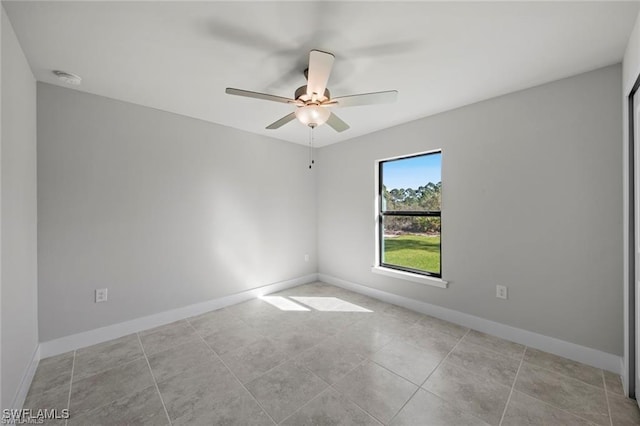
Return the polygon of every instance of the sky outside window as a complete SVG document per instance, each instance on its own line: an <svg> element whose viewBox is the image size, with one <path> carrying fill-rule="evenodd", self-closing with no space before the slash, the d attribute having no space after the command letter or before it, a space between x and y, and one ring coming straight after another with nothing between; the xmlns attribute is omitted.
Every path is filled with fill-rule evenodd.
<svg viewBox="0 0 640 426"><path fill-rule="evenodd" d="M384 184L389 191L393 189L405 189L409 188L416 189L430 182L437 183L441 181L441 153L435 153L433 154L401 159L396 161L390 161L383 163L383 176Z"/></svg>

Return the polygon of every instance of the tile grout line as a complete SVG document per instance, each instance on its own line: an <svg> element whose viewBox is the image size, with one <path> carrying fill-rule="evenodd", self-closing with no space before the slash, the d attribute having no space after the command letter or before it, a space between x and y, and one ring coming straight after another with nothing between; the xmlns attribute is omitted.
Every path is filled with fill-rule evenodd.
<svg viewBox="0 0 640 426"><path fill-rule="evenodd" d="M564 379L572 380L578 382L583 385L600 390L604 390L606 393L606 387L600 387L596 385L592 384L576 378L541 366L530 362L524 361L531 367L543 370L548 373L559 376ZM599 370L603 371L602 369Z"/></svg>
<svg viewBox="0 0 640 426"><path fill-rule="evenodd" d="M357 402L353 400L347 395L343 393L338 389L333 386L342 380L348 375L350 374L358 368L369 362L373 362L368 358L363 356L363 360L354 367L344 374L332 384L328 385L331 389L340 395L343 396L379 423L384 425L385 424L374 415L368 411L363 407L360 406Z"/></svg>
<svg viewBox="0 0 640 426"><path fill-rule="evenodd" d="M143 345L139 333L136 333L137 338L143 353L144 358L146 362L157 392L163 407L165 414L170 425L173 425L167 409L163 398L158 386L157 381L151 367Z"/></svg>
<svg viewBox="0 0 640 426"><path fill-rule="evenodd" d="M77 351L75 349L73 352L73 356L71 374L69 388L69 392L67 404L67 410L70 410L70 405L71 395L73 380L75 364L76 356ZM65 419L65 426L69 425L68 424L69 418Z"/></svg>
<svg viewBox="0 0 640 426"><path fill-rule="evenodd" d="M514 378L513 383L502 414L499 424L499 426L501 426L503 422L512 397L514 391L515 385L517 381L520 370L524 362L525 357L527 348L526 346L523 352L518 369Z"/></svg>
<svg viewBox="0 0 640 426"><path fill-rule="evenodd" d="M308 401L294 411L281 421L280 424L284 423L287 420L317 399L321 397L324 393L332 392L342 397L342 394L332 387L332 385L324 380L325 379L320 378L323 382L327 383L328 386ZM381 425L384 425L377 418L361 407L356 403L347 398L347 399L365 414L373 419ZM307 369L309 371L313 374L314 373Z"/></svg>
<svg viewBox="0 0 640 426"><path fill-rule="evenodd" d="M582 420L587 423L584 424L595 425L592 421L584 418L578 415L568 411L565 409L554 405L548 402L539 399L523 391L518 391L523 394L527 397L532 399L544 405L552 408L556 410L560 411L577 419Z"/></svg>
<svg viewBox="0 0 640 426"><path fill-rule="evenodd" d="M438 368L442 365L458 346L466 336L470 333L471 329L467 329L467 332L462 336L459 339L449 352L447 354L438 364L432 371L425 380L421 383L419 387L422 388L422 387L428 380Z"/></svg>
<svg viewBox="0 0 640 426"><path fill-rule="evenodd" d="M282 351L281 351L285 356L284 360L273 367L267 370L252 380L257 379L268 373L274 369L279 367L283 364L290 360L294 360L302 356L307 351L320 345L322 341L304 350L296 355L290 355ZM280 346L276 341L259 331L251 324L243 320L239 315L235 317L242 322L261 338L276 346ZM203 337L210 336L202 333L186 318L187 322L195 332L214 353L222 360L222 358L206 341ZM250 343L227 352L228 353L236 352L251 344ZM334 336L328 335L323 341ZM231 372L231 369L223 362L223 363Z"/></svg>
<svg viewBox="0 0 640 426"><path fill-rule="evenodd" d="M436 394L431 391L427 390L423 388L424 392L428 393L429 394L443 402L445 405L461 412L462 413L467 415L483 423L487 423L486 421L481 418L476 414L469 411L464 410L451 404L451 402Z"/></svg>
<svg viewBox="0 0 640 426"><path fill-rule="evenodd" d="M515 356L506 354L505 352L501 352L499 351L484 345L471 341L468 340L464 343L468 344L481 348L484 350L491 352L492 354L496 354L506 358L517 360L523 356L526 349L526 345L523 349L520 355ZM515 343L504 339L502 339L508 342ZM472 330L471 328L470 331Z"/></svg>
<svg viewBox="0 0 640 426"><path fill-rule="evenodd" d="M331 389L338 393L341 396L343 396L348 400L355 405L365 413L382 425L386 424L385 423L373 414L368 411L363 407L358 404L359 403L351 399L346 395L340 392L336 389L331 386Z"/></svg>
<svg viewBox="0 0 640 426"><path fill-rule="evenodd" d="M421 386L417 386L416 389L411 395L395 413L391 417L389 421L389 424L391 424L395 418L405 407L421 389ZM410 383L414 384L411 382L410 382Z"/></svg>
<svg viewBox="0 0 640 426"><path fill-rule="evenodd" d="M595 388L600 389L600 387L590 383L584 381L578 378L559 372L537 364L531 362L527 362L534 367L539 368L557 375L573 380L578 381L582 383ZM503 356L514 359L517 359L517 357L511 356L483 345L469 341L467 343L480 347L484 349ZM523 345L524 349L521 356L524 358L525 353L527 349L532 349L543 352L562 358L564 358L558 355L548 352L543 351ZM565 358L571 361L572 361L590 368L595 368L603 372L603 370L592 366L575 361ZM513 343L518 343L505 339L500 339ZM498 337L487 333L486 334L493 337ZM471 329L469 330L479 332L478 330Z"/></svg>
<svg viewBox="0 0 640 426"><path fill-rule="evenodd" d="M606 388L606 382L603 381L603 389L595 385L585 382L581 380L555 371L524 360L525 356L523 352L523 359L522 366L525 362L532 367L540 369L553 375L557 375L564 379L568 379L576 381L583 385L600 390L604 390L607 400L607 406L608 404L608 396ZM593 422L567 410L554 404L540 399L530 394L525 391L520 391L528 397L532 398L539 402L566 413L572 416L588 422ZM604 370L600 369L601 373L604 379ZM528 348L530 347L526 346L525 353ZM538 349L532 348L536 351ZM611 422L611 415L610 418L610 424Z"/></svg>
<svg viewBox="0 0 640 426"><path fill-rule="evenodd" d="M142 356L125 362L119 366L113 367L99 372L94 374L79 377L76 381L80 381L99 375L120 367L126 365L142 360ZM104 402L99 405L95 406L87 411L82 413L79 417L81 418L86 416L94 411L107 406L124 398L129 396L128 393L127 395L118 397L105 403ZM75 373L75 353L74 355L74 360L72 363L72 368ZM70 400L71 392L70 392L68 405L70 405ZM70 385L70 391L71 389L71 383Z"/></svg>
<svg viewBox="0 0 640 426"><path fill-rule="evenodd" d="M281 421L280 424L284 423L288 419L308 405L313 401L314 401L326 392L327 392L334 389L331 389L331 385L327 382L322 379L323 378L318 378L321 380L328 385L328 386L308 401L296 409L290 414ZM303 367L313 374L310 370L303 366Z"/></svg>
<svg viewBox="0 0 640 426"><path fill-rule="evenodd" d="M611 411L608 394L607 390L606 381L604 375L604 371L601 370L601 374L603 382L604 391L606 400L609 418L609 422L610 426L613 426Z"/></svg>
<svg viewBox="0 0 640 426"><path fill-rule="evenodd" d="M193 325L188 321L187 321L195 333L210 350L217 356L220 361L224 366L233 376L242 387L251 397L261 409L275 425L279 425L278 424L262 405L251 392L247 389L245 385L227 365L222 358L208 343Z"/></svg>
<svg viewBox="0 0 640 426"><path fill-rule="evenodd" d="M383 365L372 359L366 359L366 361L370 362L383 369L386 370L394 375L415 386L419 388L421 387L421 385L414 382L387 367L387 366Z"/></svg>
<svg viewBox="0 0 640 426"><path fill-rule="evenodd" d="M330 382L324 379L315 373L304 365L299 365L306 370L311 374L316 377L328 386L324 389L284 419L283 419L281 423L285 421L306 406L326 392L332 391L338 395L342 395L339 391L334 388ZM353 401L349 400L353 404L366 414L382 425L384 424L378 420L378 419L363 408ZM350 370L342 376L341 375L340 380L347 375L362 365L367 361L371 361L367 358L363 356L363 360ZM297 357L292 359L295 363L295 359L300 358L307 351L302 351L304 352ZM311 348L312 349L319 345L317 345Z"/></svg>
<svg viewBox="0 0 640 426"><path fill-rule="evenodd" d="M320 346L325 341L335 337L338 333L334 334L327 334L324 339L309 348L306 349L295 355L289 356L286 353L287 358L282 362L268 370L253 380L255 380L267 374L271 371L289 361L296 362L301 358L309 351ZM280 423L285 421L322 394L330 389L335 392L330 383L319 376L304 365L299 365L303 368L315 377L316 377L328 386L312 398L281 421ZM261 333L258 333L265 339L274 345L278 346L275 341ZM250 327L253 328L250 324L246 324ZM362 410L367 414L367 411Z"/></svg>
<svg viewBox="0 0 640 426"><path fill-rule="evenodd" d="M579 415L571 412L564 408L558 406L546 401L540 399L530 394L523 390L518 392L520 392L526 396L544 405L565 413L571 416L584 421L590 424L596 424L591 421ZM524 366L524 361L523 364Z"/></svg>
<svg viewBox="0 0 640 426"><path fill-rule="evenodd" d="M251 381L255 380L267 374L271 371L279 367L290 360L292 361L298 359L306 352L320 345L324 341L336 336L328 335L320 342L306 349L295 355L290 355L281 351L285 358L275 366L267 370ZM239 316L235 317L238 319L263 339L276 346L280 346L275 340L260 332L252 325L246 322ZM222 361L222 357L206 342L204 333L202 333L186 318L187 322L195 332L204 342ZM251 344L244 345L227 352L229 353L236 352ZM231 371L230 369L223 360L223 364Z"/></svg>
<svg viewBox="0 0 640 426"><path fill-rule="evenodd" d="M552 408L563 412L578 419L593 423L592 421L584 418L563 408L548 402L540 399L535 396L531 395L525 391L520 391L525 395L530 398ZM587 383L555 372L538 366L538 365L527 363L534 367L540 368L553 374L557 374L564 377L579 381L583 384L599 389L597 386L591 385ZM523 359L521 365L524 365L524 352L523 355ZM520 367L516 376L516 380L519 373ZM511 395L510 393L509 402L510 401ZM515 380L514 385L515 387Z"/></svg>
<svg viewBox="0 0 640 426"><path fill-rule="evenodd" d="M602 389L599 386L589 383L580 379L545 367L534 363L530 361L525 361L532 366L562 377L563 378L573 380L597 389ZM604 370L581 363L575 361L579 364L592 368L599 370L603 372ZM560 358L564 358L558 355L549 352L545 352L545 353L556 356ZM525 350L528 349L532 349L537 351L544 352L534 348L531 348L527 346ZM567 358L564 359L571 361L573 361ZM602 388L606 390L606 386Z"/></svg>
<svg viewBox="0 0 640 426"><path fill-rule="evenodd" d="M417 386L417 388L411 396L400 408L391 418L390 424L395 418L406 406L423 387L423 386L429 379L433 374L445 361L449 356L456 348L459 344L469 333L472 330L468 328L464 335L460 337L456 343L447 354L436 366L429 374L421 384ZM427 391L429 390L423 389Z"/></svg>
<svg viewBox="0 0 640 426"><path fill-rule="evenodd" d="M306 350L298 354L293 356L281 351L282 354L285 355L284 359L276 365L270 368L251 380L252 381L257 379L265 375L289 361L292 361L300 357ZM226 367L231 371L231 370L222 359L222 358L206 341L199 331L189 323L196 333L205 343L221 360ZM263 334L256 331L260 336L260 337L276 347L280 346L275 341ZM252 345L251 344L244 345L233 350L228 352L229 353L235 352L239 351L247 346ZM308 350L313 348L319 345L319 343L307 349ZM253 326L248 325L249 327L253 328Z"/></svg>

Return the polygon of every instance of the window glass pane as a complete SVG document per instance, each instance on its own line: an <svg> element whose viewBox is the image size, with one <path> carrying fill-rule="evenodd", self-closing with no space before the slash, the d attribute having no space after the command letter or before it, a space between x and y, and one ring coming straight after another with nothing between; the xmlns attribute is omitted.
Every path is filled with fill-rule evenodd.
<svg viewBox="0 0 640 426"><path fill-rule="evenodd" d="M382 170L382 211L414 211L419 210L440 211L441 207L441 153L434 153L401 159L382 162L380 166Z"/></svg>
<svg viewBox="0 0 640 426"><path fill-rule="evenodd" d="M441 271L440 241L441 217L411 216L383 216L383 235L381 255L383 264L427 272L440 275Z"/></svg>

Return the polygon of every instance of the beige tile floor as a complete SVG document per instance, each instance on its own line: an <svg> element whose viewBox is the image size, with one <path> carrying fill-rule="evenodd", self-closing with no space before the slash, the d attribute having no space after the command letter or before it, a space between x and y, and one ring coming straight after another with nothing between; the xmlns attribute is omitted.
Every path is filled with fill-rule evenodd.
<svg viewBox="0 0 640 426"><path fill-rule="evenodd" d="M613 374L331 286L314 283L83 349L42 360L38 368L24 408L70 408L69 425L164 425L274 425L484 425L640 425L640 414L635 401L623 397L620 379Z"/></svg>

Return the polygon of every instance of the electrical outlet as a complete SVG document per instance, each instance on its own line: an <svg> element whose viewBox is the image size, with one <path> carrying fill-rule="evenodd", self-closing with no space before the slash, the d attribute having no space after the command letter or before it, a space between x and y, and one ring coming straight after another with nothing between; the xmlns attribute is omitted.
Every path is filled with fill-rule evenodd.
<svg viewBox="0 0 640 426"><path fill-rule="evenodd" d="M507 299L507 287L505 286L500 285L496 285L496 297L502 299Z"/></svg>
<svg viewBox="0 0 640 426"><path fill-rule="evenodd" d="M96 289L95 292L95 303L106 302L107 300L107 288L102 288L104 289Z"/></svg>
<svg viewBox="0 0 640 426"><path fill-rule="evenodd" d="M309 254L305 254L304 257L305 262L309 262Z"/></svg>

